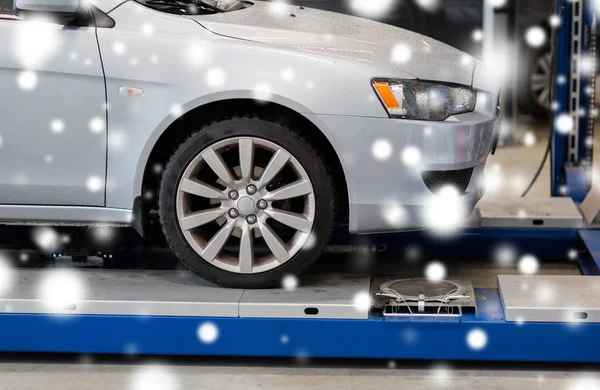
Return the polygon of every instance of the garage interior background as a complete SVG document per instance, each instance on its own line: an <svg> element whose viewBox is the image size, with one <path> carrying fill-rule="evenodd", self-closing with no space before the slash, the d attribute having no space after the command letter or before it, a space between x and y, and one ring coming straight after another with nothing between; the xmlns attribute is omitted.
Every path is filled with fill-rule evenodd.
<svg viewBox="0 0 600 390"><path fill-rule="evenodd" d="M218 359L140 358L133 348L123 360L89 354L61 357L44 355L35 357L4 355L0 370L7 383L20 383L25 388L63 388L65 382L83 386L89 381L110 387L127 386L132 372L143 374L148 362L154 364L160 381L176 376L183 387L192 386L201 381L207 386L223 387L222 376L227 375L235 386L247 389L269 387L309 388L315 386L331 388L341 383L347 386L384 386L399 379L408 388L417 388L424 384L479 388L508 388L532 388L543 386L560 389L595 389L599 378L594 367L581 366L525 365L478 365L442 363L402 363L397 361L350 363L311 361L303 355L292 361L297 368L287 368L288 363L275 360ZM518 38L519 64L501 63L501 67L514 70L507 73L507 89L515 92L506 96L510 106L504 131L504 144L489 161L486 170L488 188L483 202L519 197L527 188L545 154L549 135L551 100L543 95L543 85L533 85L535 81L551 76L544 69L552 32L552 1L526 1L521 3L514 18L506 16L507 10L500 6L497 11L495 28L496 38L509 32ZM482 1L440 1L441 7L431 12L424 10L419 1L400 1L381 21L425 34L462 49L480 58L484 56L484 10ZM352 260L345 272L396 272L402 257L403 277L420 277L429 259L421 257L414 247L408 247L399 253L377 253L378 238L357 238L354 243L359 250L350 249ZM474 285L481 288L497 288L496 276L521 273L510 251L496 251L484 260L450 254L439 258L448 265L448 278L470 278ZM139 252L124 260L115 259L114 263L126 267L134 263L149 268L171 267L175 262L162 251L154 249L150 253ZM540 262L540 275L580 275L579 265L562 254ZM40 260L30 262L36 266L47 266L49 262L68 264L70 259L49 259L32 248L7 249L10 256ZM346 250L335 247L315 272L338 272L348 258ZM550 196L551 180L549 159L527 197L538 198ZM327 0L304 0L295 2L310 7L353 13L350 2ZM28 236L27 229L2 227L3 237ZM547 36L543 41L527 37L527 30L533 26L540 26ZM105 263L99 258L88 261L83 267L101 267ZM10 10L12 1L0 0L0 10ZM594 168L600 167L600 156L594 156ZM597 146L600 141L597 137L593 142ZM590 387L575 387L582 383Z"/></svg>

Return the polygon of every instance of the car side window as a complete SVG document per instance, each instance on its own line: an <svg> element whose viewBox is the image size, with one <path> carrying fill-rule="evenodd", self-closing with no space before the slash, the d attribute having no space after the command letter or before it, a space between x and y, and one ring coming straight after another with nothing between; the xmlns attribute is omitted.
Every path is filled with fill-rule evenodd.
<svg viewBox="0 0 600 390"><path fill-rule="evenodd" d="M0 15L13 15L15 14L14 5L14 0L0 0Z"/></svg>

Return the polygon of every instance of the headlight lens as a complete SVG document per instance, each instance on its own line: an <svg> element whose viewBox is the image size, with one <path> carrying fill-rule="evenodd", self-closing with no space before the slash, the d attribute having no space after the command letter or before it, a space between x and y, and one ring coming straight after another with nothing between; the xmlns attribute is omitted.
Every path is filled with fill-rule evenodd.
<svg viewBox="0 0 600 390"><path fill-rule="evenodd" d="M451 115L473 111L476 103L476 92L470 88L413 80L373 80L373 86L391 117L422 120L443 121Z"/></svg>

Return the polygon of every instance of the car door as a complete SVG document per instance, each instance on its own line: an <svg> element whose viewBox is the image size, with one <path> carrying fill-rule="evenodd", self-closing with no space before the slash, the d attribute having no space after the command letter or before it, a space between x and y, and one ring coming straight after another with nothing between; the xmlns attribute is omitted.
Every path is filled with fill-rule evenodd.
<svg viewBox="0 0 600 390"><path fill-rule="evenodd" d="M105 206L105 182L107 142L105 85L101 60L94 27L71 27L53 23L19 19L14 14L12 1L0 0L0 85L3 89L0 98L0 205L78 205Z"/></svg>

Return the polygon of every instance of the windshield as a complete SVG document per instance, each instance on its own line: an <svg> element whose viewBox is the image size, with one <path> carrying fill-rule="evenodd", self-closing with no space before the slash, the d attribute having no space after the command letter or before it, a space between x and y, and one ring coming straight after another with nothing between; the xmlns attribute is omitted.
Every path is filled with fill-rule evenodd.
<svg viewBox="0 0 600 390"><path fill-rule="evenodd" d="M139 3L154 9L161 11L178 14L188 15L194 15L210 13L218 13L234 11L244 8L242 1L238 0L134 0Z"/></svg>

